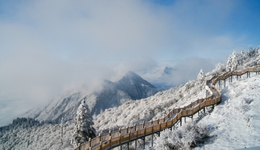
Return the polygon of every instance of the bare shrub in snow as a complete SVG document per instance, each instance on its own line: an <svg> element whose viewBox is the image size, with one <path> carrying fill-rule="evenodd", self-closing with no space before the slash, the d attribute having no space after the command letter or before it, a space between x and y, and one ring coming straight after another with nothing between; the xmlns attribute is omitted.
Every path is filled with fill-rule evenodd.
<svg viewBox="0 0 260 150"><path fill-rule="evenodd" d="M249 104L254 101L252 100L254 99L245 98L244 97L243 101L245 104Z"/></svg>

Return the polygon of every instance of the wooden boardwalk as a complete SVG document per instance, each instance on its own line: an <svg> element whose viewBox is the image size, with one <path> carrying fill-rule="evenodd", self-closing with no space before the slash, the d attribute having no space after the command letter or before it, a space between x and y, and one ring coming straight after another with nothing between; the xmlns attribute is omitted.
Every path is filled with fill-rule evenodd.
<svg viewBox="0 0 260 150"><path fill-rule="evenodd" d="M173 126L178 123L182 124L182 118L191 117L201 110L205 112L205 108L209 106L213 106L221 102L221 94L219 90L215 85L218 83L219 88L221 84L221 80L223 82L225 87L227 78L232 82L233 77L240 78L242 75L247 74L247 77L250 77L250 72L254 72L259 75L260 68L248 68L238 72L229 72L222 75L216 76L206 81L206 89L209 94L206 98L199 99L184 107L171 110L168 114L161 119L129 127L112 132L110 132L104 135L97 136L96 138L92 139L85 143L77 147L76 150L104 150L114 148L126 144L129 149L129 143L136 140L141 139L145 140L145 137L157 133L159 133L164 130ZM175 114L175 118L171 116Z"/></svg>

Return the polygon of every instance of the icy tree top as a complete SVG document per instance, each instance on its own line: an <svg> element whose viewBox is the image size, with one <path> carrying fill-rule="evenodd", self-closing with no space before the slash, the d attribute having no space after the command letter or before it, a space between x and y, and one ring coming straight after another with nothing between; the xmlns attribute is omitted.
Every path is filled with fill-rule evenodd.
<svg viewBox="0 0 260 150"><path fill-rule="evenodd" d="M198 80L202 81L205 77L205 75L202 69L201 69L197 77Z"/></svg>
<svg viewBox="0 0 260 150"><path fill-rule="evenodd" d="M87 130L94 124L93 121L92 117L90 113L90 111L87 104L86 104L85 100L86 99L82 100L80 106L78 107L76 119L76 125L79 130L83 131Z"/></svg>

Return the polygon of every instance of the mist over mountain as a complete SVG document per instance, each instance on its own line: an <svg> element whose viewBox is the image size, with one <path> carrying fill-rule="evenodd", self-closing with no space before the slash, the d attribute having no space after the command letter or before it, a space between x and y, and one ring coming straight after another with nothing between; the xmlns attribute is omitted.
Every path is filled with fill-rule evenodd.
<svg viewBox="0 0 260 150"><path fill-rule="evenodd" d="M145 98L151 96L158 92L159 90L151 84L132 71L130 71L118 81L114 82L108 81L110 80L105 80L102 84L101 90L97 90L89 93L89 91L80 89L82 90L78 91L78 90L71 92L65 93L51 101L46 107L39 109L29 111L26 115L32 118L42 121L47 121L57 123L61 122L61 120L65 121L72 121L75 116L78 107L82 99L85 98L86 102L89 106L92 115L94 114L98 114L108 108L115 107L119 106L125 102Z"/></svg>

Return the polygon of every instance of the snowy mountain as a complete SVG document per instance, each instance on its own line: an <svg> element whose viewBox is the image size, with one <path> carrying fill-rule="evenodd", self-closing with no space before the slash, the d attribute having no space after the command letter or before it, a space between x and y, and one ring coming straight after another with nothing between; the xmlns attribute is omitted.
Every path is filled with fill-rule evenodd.
<svg viewBox="0 0 260 150"><path fill-rule="evenodd" d="M57 119L61 116L65 119L70 117L68 111L72 108L75 101L86 97L90 108L95 112L95 105L100 93L105 92L101 95L107 99L120 97L124 97L123 102L120 106L103 109L103 112L93 116L94 126L98 133L108 132L109 129L115 129L141 123L145 121L161 118L167 114L171 109L185 106L198 99L206 97L205 86L205 81L216 75L225 73L227 69L241 70L245 68L259 66L260 54L259 49L253 49L248 52L239 54L234 52L230 58L229 56L228 64L218 64L214 70L204 74L202 79L190 81L185 84L163 91L158 92L154 95L139 100L131 101L132 93L143 95L139 92L138 88L143 87L147 88L150 84L135 84L135 74L129 73L119 81L115 82L106 81L104 84L106 88L102 88L99 92L84 95L82 92L65 94L44 108L44 112L39 113L34 117L40 120L40 117L45 118L52 117ZM210 131L210 136L206 140L204 144L197 145L196 149L232 149L259 146L259 131L260 127L259 125L260 119L258 106L260 86L260 75L252 74L250 79L243 75L240 80L229 83L227 87L221 89L222 96L223 101L213 109L209 110L204 116L195 116L194 119L198 127L202 126L206 129ZM17 122L9 126L0 128L0 149L74 149L70 142L72 135L74 124L70 122L65 122L64 124L50 123L36 123L32 126L27 126L29 121ZM175 134L184 135L180 142L185 143L192 135L186 132L186 128L178 126L178 129L172 131L168 130L161 134L161 137L156 137L154 143L154 147L151 147L151 142L148 138L145 143L147 149L166 149L175 142L172 136L167 136ZM122 84L127 89L137 86L136 90L130 90L129 94L121 88ZM115 92L115 89L119 89L114 95L110 95L110 92ZM141 147L142 141L138 141L137 146ZM192 119L187 119L187 125ZM114 103L119 102L119 99L112 102ZM64 112L68 112L66 115L61 115ZM55 114L52 116L48 115L51 113Z"/></svg>
<svg viewBox="0 0 260 150"><path fill-rule="evenodd" d="M155 87L145 80L138 75L133 72L129 72L119 80L115 82L113 82L106 80L102 83L102 88L90 93L86 90L75 91L63 94L52 101L45 107L43 109L39 109L35 111L28 112L28 116L36 119L42 121L49 121L59 123L62 118L64 122L65 121L70 121L74 118L81 99L86 98L86 102L90 108L91 114L98 114L104 110L108 108L115 107L122 105L124 102L144 98L153 95L159 91Z"/></svg>
<svg viewBox="0 0 260 150"><path fill-rule="evenodd" d="M130 97L130 98L134 100L148 97L152 95L157 91L155 87L151 84L145 80L144 80L139 76L135 73L130 71L121 79L119 81L115 82L115 84L117 87L119 89L126 92Z"/></svg>

